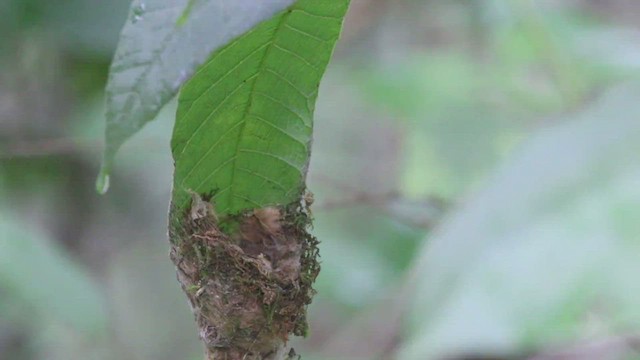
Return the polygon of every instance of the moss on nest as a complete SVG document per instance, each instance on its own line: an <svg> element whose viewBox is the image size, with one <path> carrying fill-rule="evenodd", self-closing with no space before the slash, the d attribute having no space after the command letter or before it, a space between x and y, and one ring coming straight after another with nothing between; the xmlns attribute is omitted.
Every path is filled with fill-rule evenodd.
<svg viewBox="0 0 640 360"><path fill-rule="evenodd" d="M291 334L305 337L307 330L306 309L314 294L312 286L319 272L317 239L308 233L311 222L308 207L299 202L285 206L260 208L222 219L215 215L213 206L194 194L192 206L181 215L183 222L180 231L171 231L172 250L171 257L177 268L178 278L190 301L200 332L200 336L206 344L211 359L275 359L283 354L285 344Z"/></svg>

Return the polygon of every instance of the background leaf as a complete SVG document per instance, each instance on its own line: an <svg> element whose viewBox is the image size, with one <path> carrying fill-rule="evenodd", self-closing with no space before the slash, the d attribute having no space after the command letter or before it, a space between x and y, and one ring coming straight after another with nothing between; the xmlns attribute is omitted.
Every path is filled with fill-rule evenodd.
<svg viewBox="0 0 640 360"><path fill-rule="evenodd" d="M500 353L542 347L595 335L606 335L640 323L640 313L633 304L640 294L640 288L629 280L640 276L640 267L634 255L639 251L638 224L640 217L639 166L640 108L627 105L638 102L638 86L627 86L613 91L592 107L569 121L541 130L522 146L519 153L491 179L491 185L460 209L424 247L414 274L415 297L410 319L412 333L401 352L400 359L421 359L441 356L453 350L459 352Z"/></svg>
<svg viewBox="0 0 640 360"><path fill-rule="evenodd" d="M173 205L178 208L185 206L188 198L187 189L202 193L216 192L214 198L218 213L234 213L243 209L261 207L272 204L285 204L296 199L303 187L309 159L313 116L319 83L333 51L349 1L343 0L324 2L300 0L288 10L261 24L216 53L181 90L171 149L175 160L174 191Z"/></svg>
<svg viewBox="0 0 640 360"><path fill-rule="evenodd" d="M155 117L162 106L169 101L197 67L215 50L292 3L293 0L143 0L133 0L111 67L107 88L107 107L106 146L102 167L97 186L99 191L104 192L108 187L108 177L115 153L125 141Z"/></svg>
<svg viewBox="0 0 640 360"><path fill-rule="evenodd" d="M4 290L18 298L21 304L29 306L29 311L42 318L58 320L80 331L93 333L106 330L107 320L105 301L96 284L83 269L66 257L61 250L42 234L32 230L24 223L14 221L8 214L4 213L0 219L0 290Z"/></svg>

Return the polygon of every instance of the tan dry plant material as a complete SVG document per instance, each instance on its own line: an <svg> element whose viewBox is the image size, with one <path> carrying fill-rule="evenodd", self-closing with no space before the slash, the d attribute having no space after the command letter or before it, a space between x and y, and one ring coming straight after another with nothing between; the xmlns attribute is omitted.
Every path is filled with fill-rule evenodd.
<svg viewBox="0 0 640 360"><path fill-rule="evenodd" d="M172 244L171 258L177 268L178 280L187 295L199 329L199 333L207 348L209 359L242 360L285 359L287 351L286 343L291 335L305 336L307 330L306 309L314 293L312 286L319 272L317 240L306 231L311 221L307 207L302 201L286 206L265 207L222 219L215 214L214 206L197 194L192 192L192 206L181 215L184 224L170 228L170 236Z"/></svg>

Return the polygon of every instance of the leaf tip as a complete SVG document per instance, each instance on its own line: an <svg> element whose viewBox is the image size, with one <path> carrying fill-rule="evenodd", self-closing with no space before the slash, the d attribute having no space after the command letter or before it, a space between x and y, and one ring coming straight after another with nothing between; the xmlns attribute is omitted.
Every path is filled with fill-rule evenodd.
<svg viewBox="0 0 640 360"><path fill-rule="evenodd" d="M108 166L105 161L101 167L100 171L96 180L96 191L101 195L103 195L108 191L110 183L110 174L109 166Z"/></svg>

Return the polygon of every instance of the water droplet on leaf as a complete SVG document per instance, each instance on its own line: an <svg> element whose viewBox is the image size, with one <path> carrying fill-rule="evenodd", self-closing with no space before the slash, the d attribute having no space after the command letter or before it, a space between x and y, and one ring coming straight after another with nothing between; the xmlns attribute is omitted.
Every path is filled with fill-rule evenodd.
<svg viewBox="0 0 640 360"><path fill-rule="evenodd" d="M108 191L110 183L110 176L105 168L103 167L100 172L96 181L96 189L99 194L104 194Z"/></svg>
<svg viewBox="0 0 640 360"><path fill-rule="evenodd" d="M132 23L135 23L141 20L142 20L142 15L144 14L145 10L146 7L144 3L141 3L137 5L132 9L132 20L131 18Z"/></svg>
<svg viewBox="0 0 640 360"><path fill-rule="evenodd" d="M135 15L139 15L139 16L144 14L145 10L146 7L144 3L141 3L137 5L133 8L133 14Z"/></svg>

